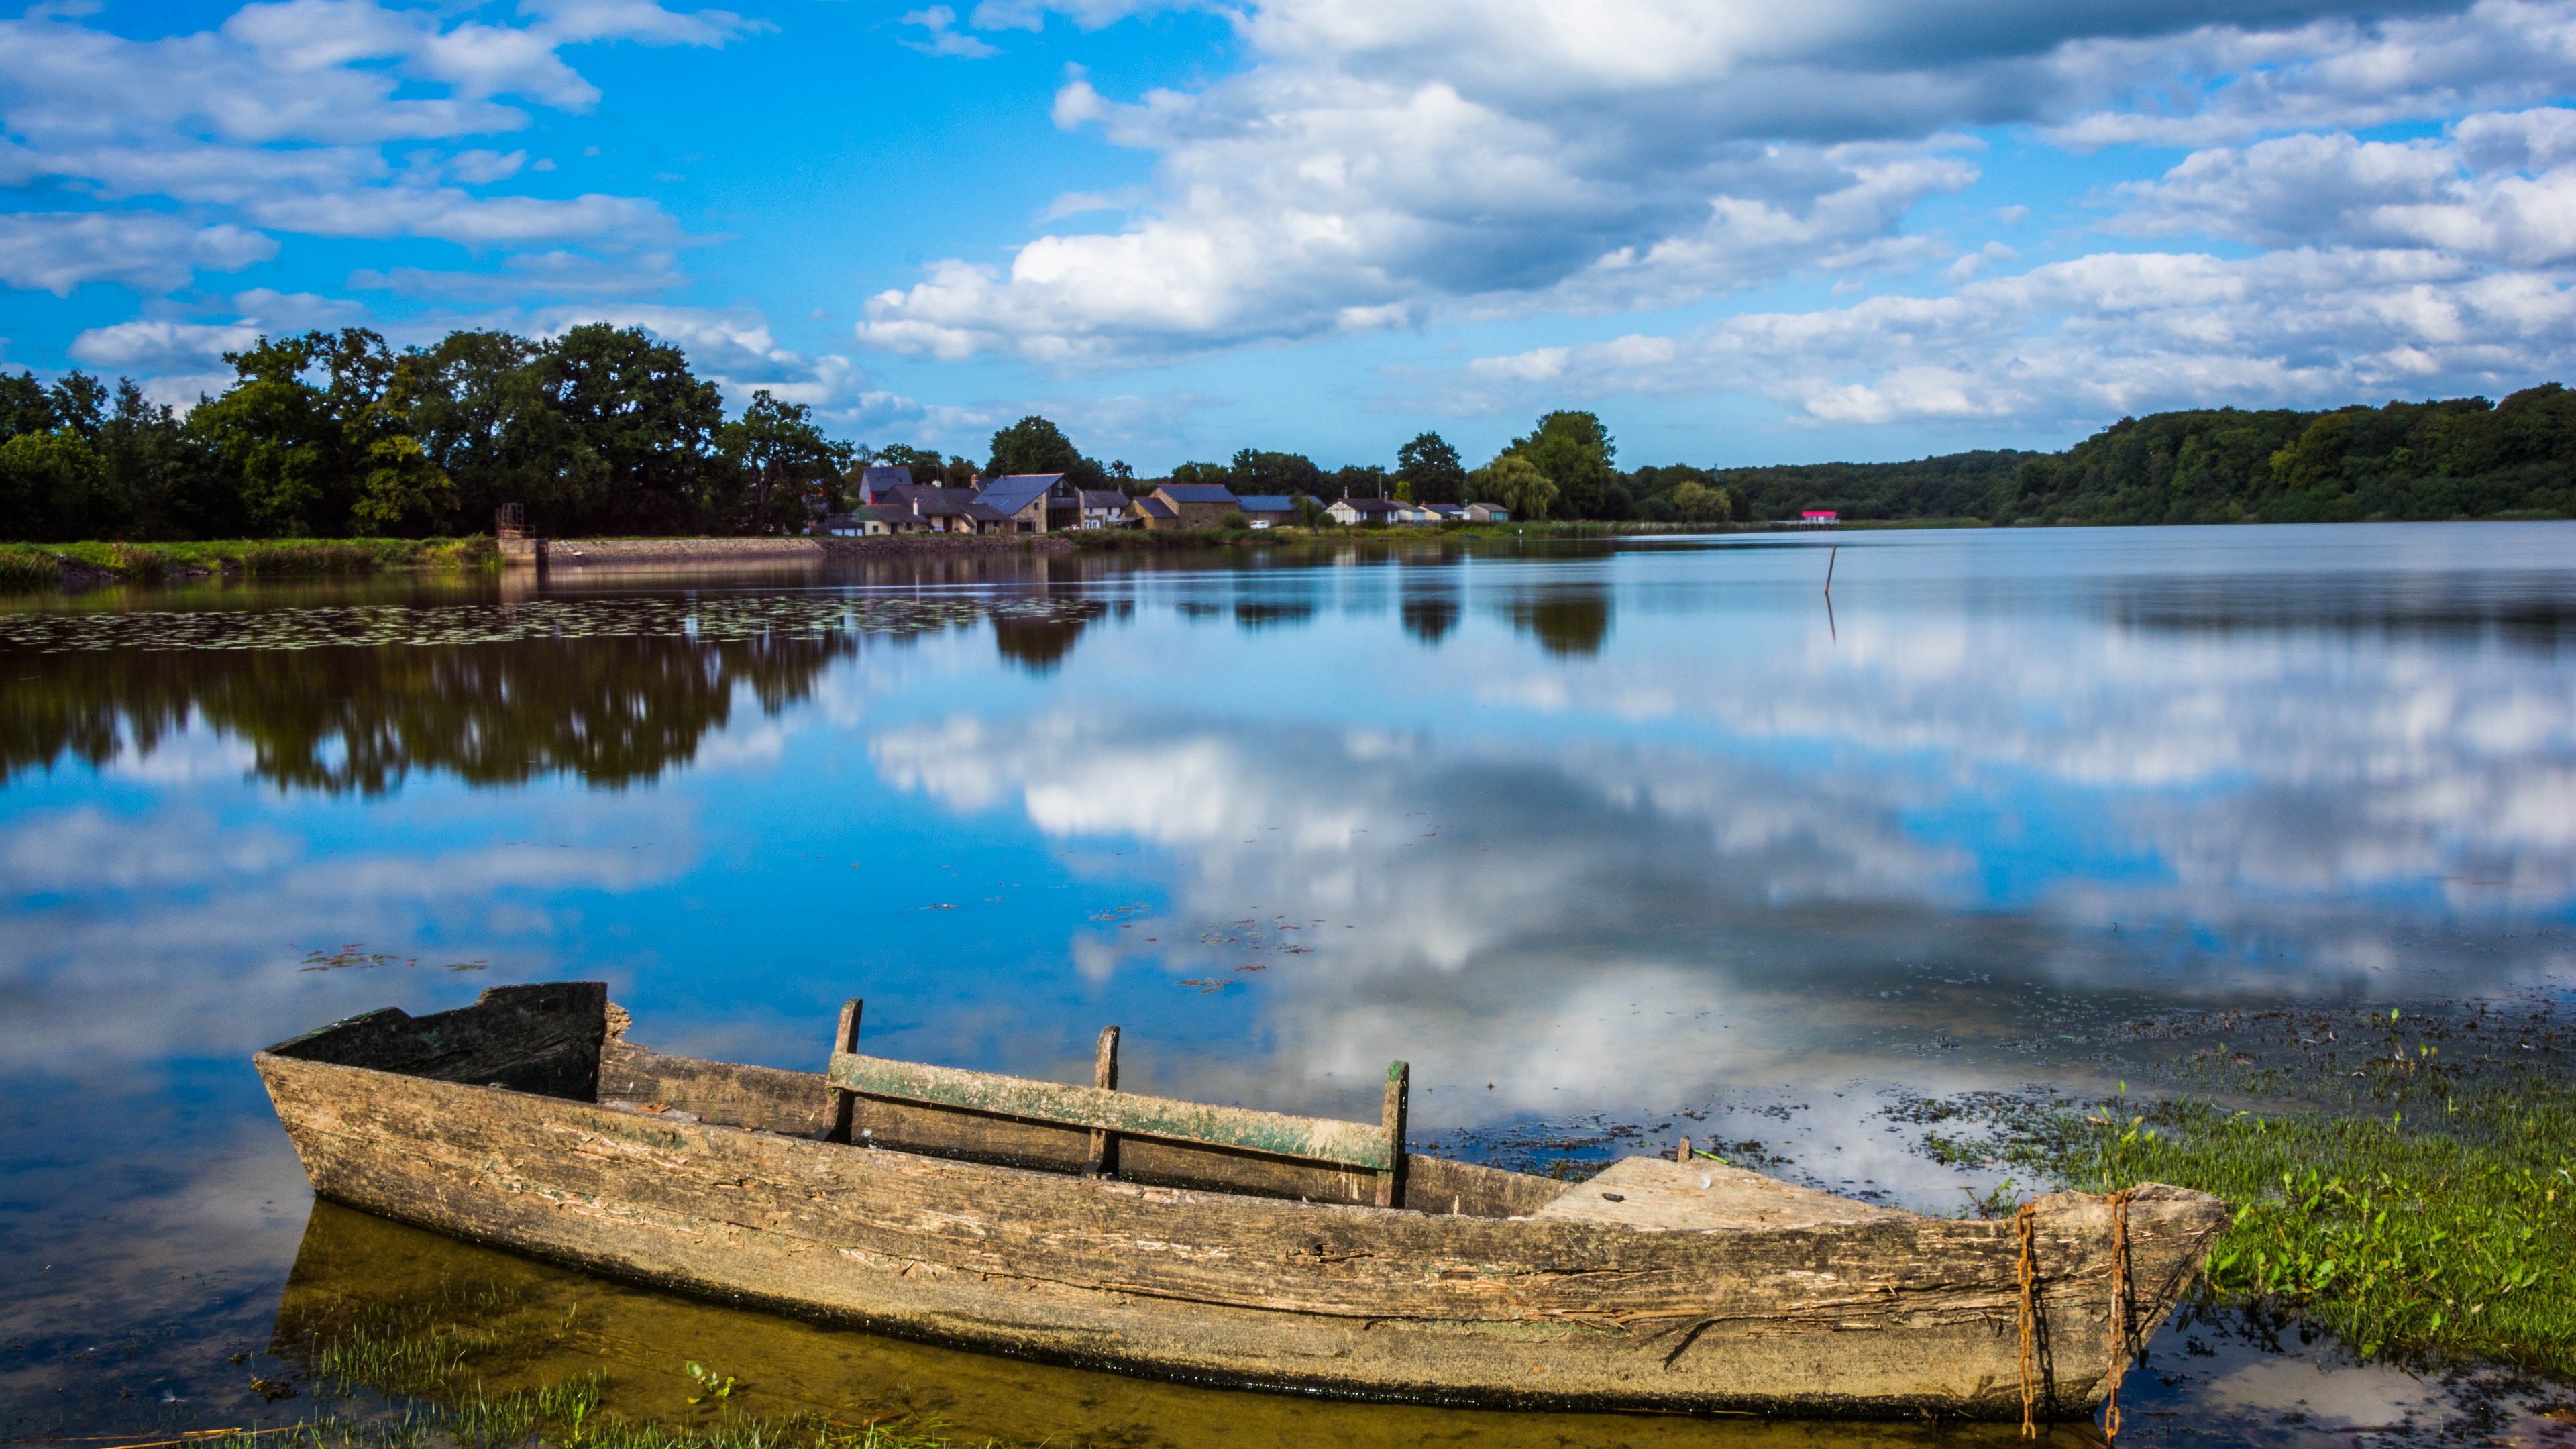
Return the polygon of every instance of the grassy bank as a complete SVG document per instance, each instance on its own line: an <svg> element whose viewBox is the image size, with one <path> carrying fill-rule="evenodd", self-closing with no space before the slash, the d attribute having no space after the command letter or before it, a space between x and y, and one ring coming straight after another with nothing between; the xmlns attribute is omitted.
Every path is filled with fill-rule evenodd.
<svg viewBox="0 0 2576 1449"><path fill-rule="evenodd" d="M94 541L54 544L0 543L0 586L23 589L98 582L148 582L204 576L297 577L359 574L402 569L472 569L498 566L498 553L491 538L478 536L458 539L233 540L139 544Z"/></svg>
<svg viewBox="0 0 2576 1449"><path fill-rule="evenodd" d="M2576 1378L2576 1085L2555 1058L2564 1031L2553 1013L2410 1022L2392 1014L2356 1031L2354 1020L2275 1013L2278 1042L2225 1041L2177 1060L2178 1075L2201 1077L2211 1092L2149 1103L2123 1099L2079 1109L2032 1103L1982 1104L1986 1131L1970 1136L1932 1135L1928 1150L1953 1163L1992 1162L2071 1189L2099 1192L2153 1180L2225 1196L2236 1216L2208 1262L2207 1288L2229 1303L2294 1313L2337 1334L2362 1352L2411 1362L2470 1357L2502 1361L2562 1378ZM2261 1112L2223 1104L2248 1088L2270 1092L2294 1081L2318 1110ZM2270 1028L2257 1022L2242 1033L2256 1039Z"/></svg>

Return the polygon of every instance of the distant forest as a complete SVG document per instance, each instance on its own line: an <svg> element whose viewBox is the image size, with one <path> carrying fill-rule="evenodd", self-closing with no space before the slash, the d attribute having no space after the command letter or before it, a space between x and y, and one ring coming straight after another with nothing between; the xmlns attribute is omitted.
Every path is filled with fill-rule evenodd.
<svg viewBox="0 0 2576 1449"><path fill-rule="evenodd" d="M1050 420L1032 415L997 431L980 460L893 442L873 447L828 438L810 408L759 391L729 420L716 384L695 376L683 351L641 331L588 324L547 340L460 330L431 347L398 350L363 328L262 340L226 358L237 378L184 413L74 371L51 383L0 374L0 539L44 541L445 535L486 531L499 504L523 504L530 528L552 536L789 533L854 500L859 468L904 464L918 481L964 486L996 473L1067 472L1087 487L1144 492L1163 482L1225 483L1241 494L1375 495L1429 502L1501 501L1518 517L1717 523L1793 519L1807 509L1835 509L1844 519L2129 524L2479 518L2576 515L2576 397L2553 383L2506 396L2305 411L2196 410L2127 418L2062 452L1977 451L1903 462L1720 469L1678 464L1619 467L1615 440L1593 412L1552 411L1477 468L1437 433L1423 432L1384 463L1324 468L1302 454L1243 448L1228 463L1186 462L1161 479L1089 457Z"/></svg>
<svg viewBox="0 0 2576 1449"><path fill-rule="evenodd" d="M1716 471L1713 480L1744 498L1750 518L1788 518L1810 508L1835 508L1847 519L1975 518L2000 523L2132 524L2405 520L2569 515L2576 512L2576 396L2553 383L2514 393L2494 405L2484 398L2350 407L2325 412L2194 410L2123 419L2062 453L1970 452L1901 463L1801 465Z"/></svg>

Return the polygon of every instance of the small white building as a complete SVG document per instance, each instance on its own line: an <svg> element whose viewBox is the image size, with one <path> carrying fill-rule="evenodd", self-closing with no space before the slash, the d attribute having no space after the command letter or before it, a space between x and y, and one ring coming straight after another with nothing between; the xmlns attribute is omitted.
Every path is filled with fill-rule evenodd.
<svg viewBox="0 0 2576 1449"><path fill-rule="evenodd" d="M1388 499L1344 496L1327 506L1326 513L1337 523L1350 527L1364 523L1382 525L1398 521L1395 512L1402 506Z"/></svg>
<svg viewBox="0 0 2576 1449"><path fill-rule="evenodd" d="M1498 504L1489 502L1473 502L1465 506L1465 516L1472 522L1505 522L1511 519L1507 509Z"/></svg>

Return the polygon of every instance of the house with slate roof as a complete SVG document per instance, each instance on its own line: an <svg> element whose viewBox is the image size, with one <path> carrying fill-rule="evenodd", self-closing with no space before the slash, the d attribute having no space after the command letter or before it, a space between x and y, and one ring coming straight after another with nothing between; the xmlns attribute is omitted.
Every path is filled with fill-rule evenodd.
<svg viewBox="0 0 2576 1449"><path fill-rule="evenodd" d="M889 501L895 488L913 486L914 480L908 466L867 466L861 472L858 487L859 502L864 505L873 505Z"/></svg>
<svg viewBox="0 0 2576 1449"><path fill-rule="evenodd" d="M1158 492L1133 499L1131 505L1134 517L1148 530L1175 529L1183 526L1178 511L1161 497Z"/></svg>
<svg viewBox="0 0 2576 1449"><path fill-rule="evenodd" d="M1161 500L1179 519L1178 526L1188 528L1211 528L1220 526L1227 515L1240 511L1240 501L1230 488L1220 484L1164 484L1154 490L1152 496Z"/></svg>
<svg viewBox="0 0 2576 1449"><path fill-rule="evenodd" d="M940 488L921 485L904 485L890 489L890 495L875 506L892 509L911 520L911 526L896 529L903 532L974 532L976 521L969 509L975 497L973 490Z"/></svg>
<svg viewBox="0 0 2576 1449"><path fill-rule="evenodd" d="M1399 505L1388 499L1345 496L1328 505L1326 512L1335 522L1348 526L1363 524L1382 526L1395 522Z"/></svg>
<svg viewBox="0 0 2576 1449"><path fill-rule="evenodd" d="M1002 475L988 480L976 496L972 511L981 532L1038 533L1077 527L1082 512L1081 491L1063 473Z"/></svg>
<svg viewBox="0 0 2576 1449"><path fill-rule="evenodd" d="M1122 526L1133 521L1128 495L1116 490L1080 490L1080 520L1078 526L1087 529Z"/></svg>
<svg viewBox="0 0 2576 1449"><path fill-rule="evenodd" d="M1237 501L1254 529L1293 525L1297 520L1296 497L1292 495L1241 495Z"/></svg>

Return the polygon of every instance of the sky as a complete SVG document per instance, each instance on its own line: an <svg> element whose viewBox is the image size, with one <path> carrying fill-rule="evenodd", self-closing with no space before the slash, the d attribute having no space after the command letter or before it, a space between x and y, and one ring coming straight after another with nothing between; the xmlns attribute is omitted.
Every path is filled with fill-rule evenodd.
<svg viewBox="0 0 2576 1449"><path fill-rule="evenodd" d="M1231 5L1131 0L994 0L916 9L851 1L527 0L404 6L376 0L49 0L0 24L0 367L132 376L181 407L229 379L221 355L262 335L357 324L409 345L467 326L549 335L588 320L640 326L681 345L738 409L758 388L812 406L837 437L982 455L992 430L1032 411L1055 418L1087 453L1151 473L1251 446L1375 464L1428 428L1480 463L1553 407L1598 411L1628 464L1883 460L1977 447L2061 447L2124 415L2185 406L2304 406L2507 392L2576 373L2576 0L2367 5L2291 0L1984 0L1297 0Z"/></svg>

